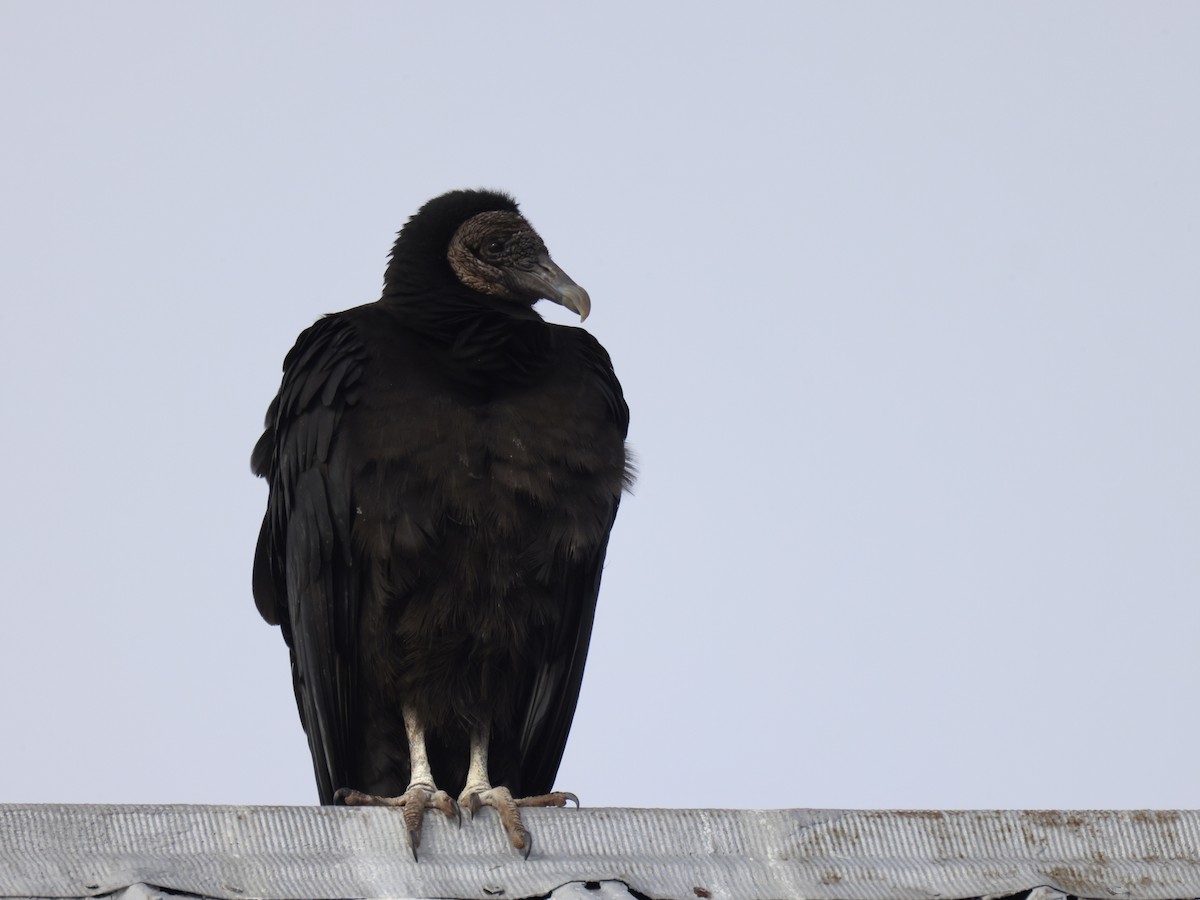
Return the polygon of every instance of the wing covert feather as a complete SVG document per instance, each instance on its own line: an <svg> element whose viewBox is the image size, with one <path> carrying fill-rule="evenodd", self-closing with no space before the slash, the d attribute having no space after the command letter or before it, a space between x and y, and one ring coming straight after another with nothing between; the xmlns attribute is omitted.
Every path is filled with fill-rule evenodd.
<svg viewBox="0 0 1200 900"><path fill-rule="evenodd" d="M565 611L558 634L549 641L549 651L531 684L519 745L522 791L532 796L550 792L564 751L579 695L593 624L609 535L620 501L614 496L604 511L596 511L607 518L604 540L588 555L556 559L552 576L560 609ZM579 359L588 387L602 397L614 442L623 448L629 422L629 410L607 352L595 338L580 329L571 329L578 341ZM622 482L624 489L631 488L634 470L624 448Z"/></svg>
<svg viewBox="0 0 1200 900"><path fill-rule="evenodd" d="M358 395L350 389L362 374L365 352L353 324L344 317L330 315L303 332L285 359L280 391L268 409L265 432L252 453L252 469L269 481L270 494L255 558L253 585L257 607L268 622L280 625L291 652L293 678L301 719L309 738L322 803L331 803L349 760L349 724L352 720L355 664L353 632L358 619L358 598L353 586L352 549L349 531L350 484L335 460L338 427Z"/></svg>

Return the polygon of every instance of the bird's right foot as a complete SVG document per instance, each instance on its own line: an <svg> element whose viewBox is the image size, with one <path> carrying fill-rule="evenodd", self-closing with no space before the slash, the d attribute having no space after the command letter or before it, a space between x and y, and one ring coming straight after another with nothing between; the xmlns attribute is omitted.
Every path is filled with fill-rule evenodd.
<svg viewBox="0 0 1200 900"><path fill-rule="evenodd" d="M483 806L490 806L496 810L511 846L528 859L532 848L532 838L525 826L519 811L521 807L562 807L571 801L579 808L579 798L571 792L554 792L545 795L515 799L508 788L484 784L475 786L468 785L459 797L459 805L466 809L472 819Z"/></svg>
<svg viewBox="0 0 1200 900"><path fill-rule="evenodd" d="M368 794L355 790L343 788L337 791L334 798L336 803L358 806L381 806L402 808L410 848L415 862L418 858L417 850L420 846L423 816L426 809L437 809L461 826L461 811L458 804L444 791L436 789L433 784L415 783L407 788L405 793L397 797L385 797Z"/></svg>

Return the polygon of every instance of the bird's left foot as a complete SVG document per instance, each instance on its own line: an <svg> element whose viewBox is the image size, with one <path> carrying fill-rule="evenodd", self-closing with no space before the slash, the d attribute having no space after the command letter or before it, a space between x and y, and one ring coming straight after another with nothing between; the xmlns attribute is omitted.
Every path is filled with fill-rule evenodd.
<svg viewBox="0 0 1200 900"><path fill-rule="evenodd" d="M421 841L423 815L426 809L438 809L461 826L461 813L458 807L445 791L439 790L431 784L417 783L410 785L404 794L398 797L382 797L348 789L340 789L335 795L335 802L347 805L401 807L408 834L409 845L414 861L418 860L418 851Z"/></svg>
<svg viewBox="0 0 1200 900"><path fill-rule="evenodd" d="M523 824L519 811L520 807L564 807L568 801L580 806L577 796L568 792L554 792L534 797L514 798L507 787L487 787L477 788L468 786L459 797L459 803L473 818L481 807L490 806L496 810L512 847L521 852L527 860L532 849L532 838Z"/></svg>

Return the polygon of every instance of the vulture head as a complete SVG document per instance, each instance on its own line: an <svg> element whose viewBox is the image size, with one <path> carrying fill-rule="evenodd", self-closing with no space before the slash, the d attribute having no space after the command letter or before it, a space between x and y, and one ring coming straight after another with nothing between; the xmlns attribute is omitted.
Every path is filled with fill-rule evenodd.
<svg viewBox="0 0 1200 900"><path fill-rule="evenodd" d="M445 194L427 202L407 223L397 237L385 277L384 296L415 295L438 289L465 290L492 300L528 307L546 298L573 311L584 321L590 312L590 297L551 258L544 242L519 211L516 202L506 194L482 190L460 190Z"/></svg>

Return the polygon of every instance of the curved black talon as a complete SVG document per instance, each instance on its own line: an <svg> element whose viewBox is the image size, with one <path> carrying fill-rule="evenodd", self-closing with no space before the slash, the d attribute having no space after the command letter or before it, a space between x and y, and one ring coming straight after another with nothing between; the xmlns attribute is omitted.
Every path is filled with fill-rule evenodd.
<svg viewBox="0 0 1200 900"><path fill-rule="evenodd" d="M417 850L420 842L420 831L416 829L410 829L408 833L410 850L415 864L419 862Z"/></svg>
<svg viewBox="0 0 1200 900"><path fill-rule="evenodd" d="M523 853L523 860L528 861L532 848L533 839L530 833L526 832L525 837L525 847Z"/></svg>

